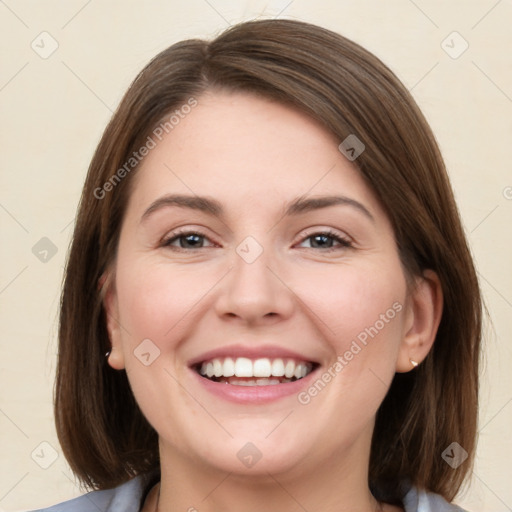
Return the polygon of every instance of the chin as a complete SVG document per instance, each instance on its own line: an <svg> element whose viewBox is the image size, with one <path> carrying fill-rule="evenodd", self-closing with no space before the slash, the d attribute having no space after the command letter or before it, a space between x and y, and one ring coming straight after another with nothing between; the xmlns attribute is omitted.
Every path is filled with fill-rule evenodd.
<svg viewBox="0 0 512 512"><path fill-rule="evenodd" d="M286 446L281 450L263 448L261 451L254 443L246 442L242 447L231 451L223 456L209 461L210 465L215 467L221 471L242 477L258 477L262 479L268 479L269 475L288 474L294 472L303 459L302 455Z"/></svg>

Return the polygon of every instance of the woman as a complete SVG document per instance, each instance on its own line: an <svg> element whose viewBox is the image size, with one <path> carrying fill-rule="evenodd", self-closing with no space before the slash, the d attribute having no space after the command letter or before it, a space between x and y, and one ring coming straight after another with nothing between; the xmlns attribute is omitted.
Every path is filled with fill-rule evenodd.
<svg viewBox="0 0 512 512"><path fill-rule="evenodd" d="M445 168L433 135L410 94L386 66L355 43L322 28L295 21L267 20L239 24L210 42L191 40L177 43L157 56L136 78L108 126L91 163L81 201L63 289L55 412L60 443L74 473L93 493L46 510L206 511L301 510L330 511L415 511L462 510L450 504L470 470L475 450L481 308L479 287Z"/></svg>

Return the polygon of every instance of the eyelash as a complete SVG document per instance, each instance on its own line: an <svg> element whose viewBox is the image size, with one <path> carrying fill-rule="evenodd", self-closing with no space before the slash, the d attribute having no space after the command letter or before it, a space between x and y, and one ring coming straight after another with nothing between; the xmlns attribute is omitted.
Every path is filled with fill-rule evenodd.
<svg viewBox="0 0 512 512"><path fill-rule="evenodd" d="M341 249L353 248L353 243L349 238L329 229L324 229L326 230L314 231L306 234L302 238L300 243L317 236L324 236L332 239L339 244L338 246L330 247L326 249L319 249L323 252L328 252L335 251Z"/></svg>
<svg viewBox="0 0 512 512"><path fill-rule="evenodd" d="M323 252L329 252L339 250L340 248L345 249L354 247L350 239L339 234L331 230L327 229L308 233L302 237L300 243L317 236L322 236L330 238L339 245L332 247L320 249ZM203 249L206 247L192 248L187 249L187 248L172 246L171 244L182 238L193 235L209 240L207 235L198 230L187 230L183 231L179 231L172 233L166 238L162 240L161 247L171 248L171 250L182 252L188 252ZM216 246L215 242L209 241ZM308 249L314 249L316 248L310 247Z"/></svg>
<svg viewBox="0 0 512 512"><path fill-rule="evenodd" d="M167 247L173 250L183 252L189 252L192 250L197 250L202 249L205 247L194 248L188 249L180 247L171 246L172 243L179 240L180 238L184 238L191 235L195 235L208 240L208 236L198 230L185 230L183 231L177 231L172 233L166 238L162 240L161 247ZM214 242L211 243L215 244Z"/></svg>

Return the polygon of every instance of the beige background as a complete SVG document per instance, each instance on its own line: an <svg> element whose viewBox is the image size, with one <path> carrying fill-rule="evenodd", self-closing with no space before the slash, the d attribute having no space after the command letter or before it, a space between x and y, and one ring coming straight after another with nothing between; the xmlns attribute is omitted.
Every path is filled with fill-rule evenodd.
<svg viewBox="0 0 512 512"><path fill-rule="evenodd" d="M0 369L0 510L25 510L72 498L80 493L60 451L52 419L52 390L55 368L56 322L62 273L78 198L88 163L107 121L136 72L155 54L180 38L212 36L234 22L260 15L296 18L324 25L355 40L382 58L410 88L436 133L446 160L478 268L493 327L487 328L481 407L480 440L475 470L467 492L457 502L475 512L512 510L511 430L512 424L512 272L511 268L512 162L512 2L508 0L461 0L445 2L435 0L255 1L213 0L170 1L156 0L150 2L85 0L35 2L8 0L0 1L1 66L0 70L1 152L0 222L2 231L0 274L0 306L2 326ZM49 238L57 251L53 256L48 241L38 242L43 237ZM46 55L58 43L55 53Z"/></svg>

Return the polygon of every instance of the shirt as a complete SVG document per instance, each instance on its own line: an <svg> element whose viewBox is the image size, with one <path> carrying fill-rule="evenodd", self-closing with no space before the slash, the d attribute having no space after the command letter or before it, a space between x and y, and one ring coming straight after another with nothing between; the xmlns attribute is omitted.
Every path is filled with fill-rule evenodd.
<svg viewBox="0 0 512 512"><path fill-rule="evenodd" d="M84 495L56 505L34 511L32 512L139 512L142 506L146 491L145 486L145 480L138 476L113 489L90 492ZM424 491L411 487L402 500L406 512L466 512L458 506L446 502L440 495Z"/></svg>

